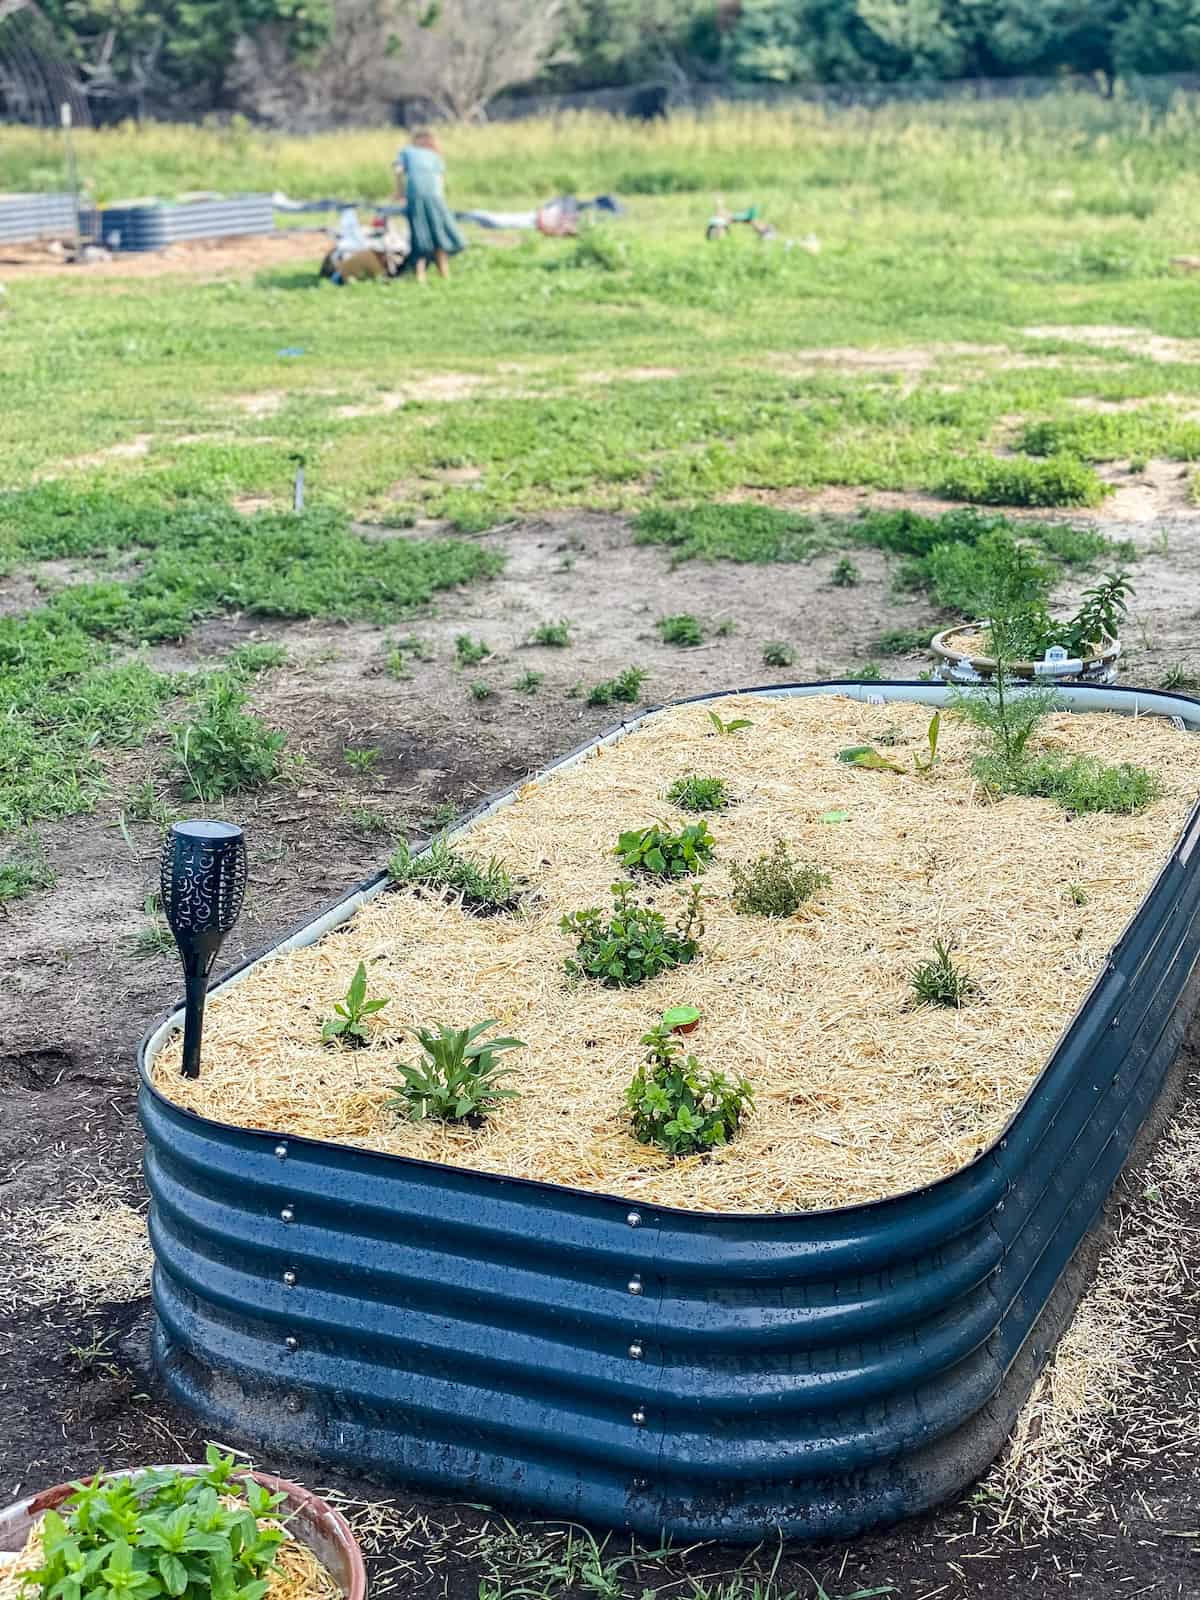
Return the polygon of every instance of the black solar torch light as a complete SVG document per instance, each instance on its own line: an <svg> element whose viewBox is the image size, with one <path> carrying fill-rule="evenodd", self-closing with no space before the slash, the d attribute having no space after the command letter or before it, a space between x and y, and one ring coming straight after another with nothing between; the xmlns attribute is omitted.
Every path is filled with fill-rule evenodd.
<svg viewBox="0 0 1200 1600"><path fill-rule="evenodd" d="M247 860L243 830L236 825L210 820L191 820L173 824L165 840L161 863L161 896L165 916L180 951L185 975L185 1019L182 1076L198 1078L204 1007L208 981L223 941L236 922L243 903L247 873Z"/></svg>

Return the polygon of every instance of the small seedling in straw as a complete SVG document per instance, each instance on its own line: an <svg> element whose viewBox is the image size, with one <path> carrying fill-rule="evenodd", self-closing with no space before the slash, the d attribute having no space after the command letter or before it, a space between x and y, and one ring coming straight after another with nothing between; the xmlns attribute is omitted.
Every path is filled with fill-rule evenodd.
<svg viewBox="0 0 1200 1600"><path fill-rule="evenodd" d="M742 730L753 726L753 722L746 718L735 718L725 722L715 711L709 710L708 715L716 734L722 736L732 735Z"/></svg>
<svg viewBox="0 0 1200 1600"><path fill-rule="evenodd" d="M353 1047L361 1047L370 1043L366 1022L369 1017L383 1009L389 1003L387 998L368 1000L367 995L367 976L365 964L360 961L343 1001L334 1004L335 1016L324 1021L321 1031L322 1041L326 1043L341 1042Z"/></svg>
<svg viewBox="0 0 1200 1600"><path fill-rule="evenodd" d="M937 940L934 945L934 957L918 966L911 974L910 983L918 1003L958 1008L967 1000L978 993L978 984L953 963L950 942Z"/></svg>
<svg viewBox="0 0 1200 1600"><path fill-rule="evenodd" d="M940 732L940 712L934 712L926 731L926 737L929 753L928 757L924 757L918 753L914 753L914 765L918 774L926 774L932 771L937 761L939 736Z"/></svg>
<svg viewBox="0 0 1200 1600"><path fill-rule="evenodd" d="M495 1019L488 1019L471 1027L456 1029L440 1022L435 1028L417 1028L413 1033L425 1054L417 1064L396 1064L404 1080L388 1105L416 1122L429 1118L478 1126L502 1100L516 1097L516 1091L501 1086L499 1080L512 1072L498 1062L501 1054L524 1047L524 1042L514 1038L483 1040L479 1036L495 1025Z"/></svg>

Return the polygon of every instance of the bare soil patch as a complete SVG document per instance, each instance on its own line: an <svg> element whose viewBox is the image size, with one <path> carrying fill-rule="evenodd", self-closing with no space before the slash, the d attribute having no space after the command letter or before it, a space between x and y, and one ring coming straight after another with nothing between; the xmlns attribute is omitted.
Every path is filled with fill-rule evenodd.
<svg viewBox="0 0 1200 1600"><path fill-rule="evenodd" d="M1200 352L1200 341L1178 339L1152 333L1145 329L1116 325L1055 325L1028 327L1022 330L1026 337L1067 341L1117 349L1161 363L1194 362Z"/></svg>
<svg viewBox="0 0 1200 1600"><path fill-rule="evenodd" d="M94 279L144 279L166 276L218 277L307 261L311 263L315 279L320 259L327 249L330 235L324 230L290 229L268 235L179 242L160 252L118 252L109 259L73 264L48 245L5 245L0 254L0 272L16 281L27 277L66 276Z"/></svg>

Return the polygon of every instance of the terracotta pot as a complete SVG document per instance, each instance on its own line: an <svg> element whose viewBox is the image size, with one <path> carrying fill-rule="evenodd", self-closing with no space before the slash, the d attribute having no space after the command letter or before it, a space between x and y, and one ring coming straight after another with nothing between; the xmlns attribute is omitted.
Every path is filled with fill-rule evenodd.
<svg viewBox="0 0 1200 1600"><path fill-rule="evenodd" d="M1017 679L1047 683L1079 683L1106 684L1114 679L1122 647L1116 639L1106 636L1102 643L1081 660L1058 663L1050 661L1017 661L1009 664L1009 673ZM998 665L994 658L962 647L957 641L985 629L986 623L957 625L938 633L931 641L930 649L937 659L939 674L953 683L989 682L995 674Z"/></svg>
<svg viewBox="0 0 1200 1600"><path fill-rule="evenodd" d="M347 1521L322 1499L299 1485L256 1471L238 1474L250 1477L273 1493L283 1493L286 1498L278 1509L294 1537L308 1547L333 1577L346 1600L366 1600L366 1574L361 1552ZM21 1550L32 1526L48 1509L56 1509L74 1492L69 1482L49 1488L0 1510L0 1551L13 1552ZM173 1471L192 1476L208 1470L199 1464L179 1464L157 1469ZM105 1474L110 1477L129 1476L133 1473L124 1471Z"/></svg>

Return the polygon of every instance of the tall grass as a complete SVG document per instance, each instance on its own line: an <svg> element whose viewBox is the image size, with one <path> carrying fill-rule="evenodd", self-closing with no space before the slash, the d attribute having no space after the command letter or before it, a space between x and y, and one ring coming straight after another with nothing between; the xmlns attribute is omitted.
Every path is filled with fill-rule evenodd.
<svg viewBox="0 0 1200 1600"><path fill-rule="evenodd" d="M1200 105L1179 93L1157 109L1130 97L1103 98L1064 91L1033 100L891 104L874 109L833 108L797 102L790 106L728 105L647 125L586 111L519 122L446 127L442 132L456 193L482 201L528 200L564 190L652 195L720 191L731 195L845 190L893 203L960 206L982 215L1016 214L1027 208L1032 195L1058 213L1143 216L1165 201L1164 184L1195 197L1194 173L1200 168ZM130 124L76 135L81 171L98 201L152 194L171 196L193 189L282 190L296 197L344 196L378 200L389 191L391 162L404 133L398 129L347 130L300 137L257 130L236 118L231 125ZM7 128L0 144L0 190L59 188L63 183L63 154L56 134Z"/></svg>

